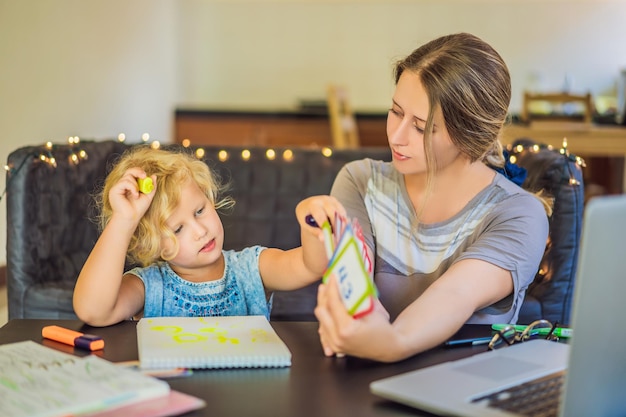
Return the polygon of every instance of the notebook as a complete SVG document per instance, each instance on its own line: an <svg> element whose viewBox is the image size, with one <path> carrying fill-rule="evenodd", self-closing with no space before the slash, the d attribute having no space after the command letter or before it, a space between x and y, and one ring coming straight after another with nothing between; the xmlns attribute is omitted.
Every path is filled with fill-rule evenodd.
<svg viewBox="0 0 626 417"><path fill-rule="evenodd" d="M250 368L287 367L291 365L291 353L264 316L224 316L222 317L170 317L142 318L137 325L138 352L141 369L190 368Z"/></svg>
<svg viewBox="0 0 626 417"><path fill-rule="evenodd" d="M144 375L138 372L120 368L114 364L94 355L78 357L46 347L32 341L23 341L0 346L0 417L39 417L76 416L91 412L115 409L148 400L152 401L168 397L170 390L168 383Z"/></svg>
<svg viewBox="0 0 626 417"><path fill-rule="evenodd" d="M568 344L534 340L489 352L480 353L471 357L445 363L372 382L370 386L372 394L437 414L464 416L512 416L520 414L504 412L481 403L472 403L473 399L565 369L565 381L558 409L558 416L592 416L596 417L626 415L626 397L623 392L626 384L626 330L623 325L626 314L626 269L624 265L626 230L626 195L597 197L589 201L585 209L571 325L575 332Z"/></svg>

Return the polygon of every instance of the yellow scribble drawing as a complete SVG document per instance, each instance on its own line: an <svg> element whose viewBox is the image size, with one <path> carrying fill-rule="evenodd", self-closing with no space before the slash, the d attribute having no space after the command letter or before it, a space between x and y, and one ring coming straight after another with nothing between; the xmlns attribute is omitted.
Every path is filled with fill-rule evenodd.
<svg viewBox="0 0 626 417"><path fill-rule="evenodd" d="M177 334L172 336L172 338L175 342L180 343L195 343L205 341L208 339L207 337L202 335L191 333L185 333L181 334Z"/></svg>
<svg viewBox="0 0 626 417"><path fill-rule="evenodd" d="M194 332L185 331L182 326L169 325L151 326L152 330L170 335L173 341L178 344L183 344L203 342L212 339L221 344L225 344L229 343L233 345L240 345L240 337L228 337L228 329L221 327L216 322L210 323L206 318L199 318L199 321L209 326L203 327ZM249 340L254 343L269 343L271 340L271 336L265 329L259 328L251 328L249 331ZM232 330L236 330L242 327L241 323L235 323L228 327ZM212 333L212 336L207 335Z"/></svg>
<svg viewBox="0 0 626 417"><path fill-rule="evenodd" d="M270 341L270 336L266 330L262 329L250 329L251 339L252 342L255 342L266 343Z"/></svg>
<svg viewBox="0 0 626 417"><path fill-rule="evenodd" d="M216 338L218 342L223 344L228 343L235 344L233 345L239 344L239 339L237 338L230 338L223 335L217 335L217 337Z"/></svg>
<svg viewBox="0 0 626 417"><path fill-rule="evenodd" d="M161 326L152 326L151 329L155 331L173 334L181 332L183 329L181 326L165 325Z"/></svg>

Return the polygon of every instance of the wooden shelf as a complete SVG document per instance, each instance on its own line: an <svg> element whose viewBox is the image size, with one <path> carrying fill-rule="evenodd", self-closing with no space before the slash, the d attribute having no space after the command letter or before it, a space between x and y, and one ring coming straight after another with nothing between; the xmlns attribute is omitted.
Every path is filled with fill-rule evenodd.
<svg viewBox="0 0 626 417"><path fill-rule="evenodd" d="M332 139L328 115L320 112L274 111L222 111L200 110L177 110L175 117L175 142L180 143L185 139L189 139L191 143L200 145L219 144L261 146L332 146ZM386 131L386 115L356 114L357 123L362 146L387 146Z"/></svg>

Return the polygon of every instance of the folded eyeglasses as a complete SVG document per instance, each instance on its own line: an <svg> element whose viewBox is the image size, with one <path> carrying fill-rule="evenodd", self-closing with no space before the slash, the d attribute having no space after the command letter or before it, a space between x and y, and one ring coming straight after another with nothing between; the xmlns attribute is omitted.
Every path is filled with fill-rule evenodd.
<svg viewBox="0 0 626 417"><path fill-rule="evenodd" d="M527 341L527 340L541 338L553 341L557 341L560 339L553 333L557 327L558 321L553 324L549 320L540 319L531 323L521 332L516 330L514 326L512 325L507 326L495 333L488 345L488 350L494 350L505 346L509 346L515 343Z"/></svg>

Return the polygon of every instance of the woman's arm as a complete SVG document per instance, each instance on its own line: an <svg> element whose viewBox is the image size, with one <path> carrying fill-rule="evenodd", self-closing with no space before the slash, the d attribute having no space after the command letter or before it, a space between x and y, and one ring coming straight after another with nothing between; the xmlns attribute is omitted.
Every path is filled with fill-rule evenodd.
<svg viewBox="0 0 626 417"><path fill-rule="evenodd" d="M139 278L133 275L123 276L127 250L132 236L141 218L149 206L154 195L154 189L149 195L138 192L137 178L143 178L146 174L141 170L133 168L127 171L121 180L111 188L109 196L113 210L113 215L95 244L80 273L74 290L73 301L74 310L80 319L91 325L102 326L113 324L135 315L143 308L144 294L143 284Z"/></svg>
<svg viewBox="0 0 626 417"><path fill-rule="evenodd" d="M455 264L400 314L394 322L390 323L384 309L378 307L370 314L362 318L356 319L347 314L340 297L336 282L332 280L325 284L320 285L315 313L320 323L320 335L325 354L343 353L385 362L397 361L439 345L453 335L467 320L476 311L505 297L513 291L513 282L510 272L484 261L469 259Z"/></svg>

